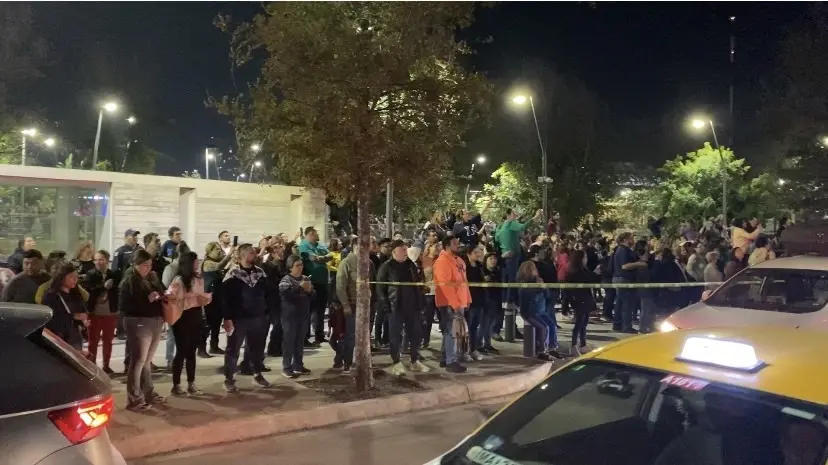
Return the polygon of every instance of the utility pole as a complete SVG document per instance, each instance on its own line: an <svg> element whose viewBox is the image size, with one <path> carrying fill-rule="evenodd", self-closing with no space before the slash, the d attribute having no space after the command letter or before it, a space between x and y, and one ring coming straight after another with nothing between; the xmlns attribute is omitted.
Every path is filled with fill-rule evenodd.
<svg viewBox="0 0 828 465"><path fill-rule="evenodd" d="M393 215L394 195L394 191L393 180L389 179L387 183L386 198L386 218L385 222L386 232L386 237L393 238Z"/></svg>
<svg viewBox="0 0 828 465"><path fill-rule="evenodd" d="M730 67L729 107L730 126L728 144L732 149L734 142L735 125L734 102L735 81L736 77L735 60L735 16L729 16L730 28L730 40L729 57Z"/></svg>

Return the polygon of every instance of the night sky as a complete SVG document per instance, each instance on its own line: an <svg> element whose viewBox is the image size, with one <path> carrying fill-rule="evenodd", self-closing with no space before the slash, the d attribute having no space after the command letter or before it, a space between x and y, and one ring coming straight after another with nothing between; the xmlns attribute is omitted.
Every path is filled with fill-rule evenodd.
<svg viewBox="0 0 828 465"><path fill-rule="evenodd" d="M686 114L699 109L726 116L729 80L728 52L730 29L728 17L735 15L737 102L736 147L750 136L750 122L758 107L762 79L771 72L783 31L806 10L806 3L530 3L504 2L480 12L470 35L493 37L493 43L479 46L473 61L475 68L486 73L503 89L521 80L525 63L540 60L564 74L580 79L606 103L618 131L627 135L628 143L643 143L649 137L657 139L656 148L640 156L641 161L658 162L699 145L678 126ZM217 13L228 13L239 19L250 18L259 9L259 3L149 3L44 3L33 3L36 29L49 41L51 64L43 70L46 77L32 82L27 88L27 108L65 125L67 132L89 136L75 143L91 145L96 123L96 102L107 96L117 96L126 106L122 117L135 113L151 146L174 157L157 167L159 174L179 174L182 170L199 167L204 145L213 137L218 145L230 146L234 136L227 122L203 104L208 94L221 95L233 90L229 70L227 38L211 24Z"/></svg>

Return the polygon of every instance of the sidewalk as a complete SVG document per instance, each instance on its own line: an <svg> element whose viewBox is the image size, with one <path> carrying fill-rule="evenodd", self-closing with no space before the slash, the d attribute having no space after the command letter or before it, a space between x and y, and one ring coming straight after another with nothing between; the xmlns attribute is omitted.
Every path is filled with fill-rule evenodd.
<svg viewBox="0 0 828 465"><path fill-rule="evenodd" d="M126 411L125 379L118 375L112 382L117 411L109 430L111 439L127 458L136 458L188 448L234 441L362 419L468 402L470 397L487 398L513 394L526 389L541 379L550 369L542 361L522 358L522 343L494 343L502 354L466 364L469 372L462 374L451 374L438 367L440 336L436 331L431 334L431 348L422 351L426 364L433 368L429 374L409 373L401 379L386 374L391 362L386 350L374 355L373 362L378 390L361 399L355 396L350 376L332 369L333 353L329 346L305 350L305 363L313 374L292 380L280 376L281 359L266 358L265 364L274 371L264 374L273 385L269 388L254 387L251 376L236 375L240 393L226 394L223 388L223 376L219 371L224 358L197 359L196 383L205 395L181 398L170 396L171 374L158 373L153 376L157 393L168 397L167 405L146 413ZM591 324L589 334L596 347L624 337L610 331L611 325ZM568 349L571 325L562 322L563 329L559 331L561 348ZM162 340L155 362L162 365L164 344ZM337 406L359 405L354 411L337 410ZM119 360L112 364L116 371L123 369ZM566 362L561 359L550 366L559 366Z"/></svg>

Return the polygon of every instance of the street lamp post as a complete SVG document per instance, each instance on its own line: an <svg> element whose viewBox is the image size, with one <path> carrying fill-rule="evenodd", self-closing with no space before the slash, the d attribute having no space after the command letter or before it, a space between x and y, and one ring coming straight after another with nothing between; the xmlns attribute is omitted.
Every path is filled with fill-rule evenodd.
<svg viewBox="0 0 828 465"><path fill-rule="evenodd" d="M111 102L106 102L99 110L99 116L98 120L93 152L93 157L92 170L96 170L98 161L98 153L100 141L104 111L111 113L117 111L118 107L117 103Z"/></svg>
<svg viewBox="0 0 828 465"><path fill-rule="evenodd" d="M467 179L468 180L464 194L464 210L468 210L468 204L470 188L470 183L473 177L473 175L476 164L472 163L471 167L470 172ZM485 164L486 160L486 156L481 154L476 159L476 163L480 165Z"/></svg>
<svg viewBox="0 0 828 465"><path fill-rule="evenodd" d="M28 128L30 129L25 129L21 131L22 137L21 160L21 165L24 166L26 165L27 147L27 137L33 137L37 135L37 129L33 128Z"/></svg>
<svg viewBox="0 0 828 465"><path fill-rule="evenodd" d="M723 153L718 141L713 121L708 118L707 122L701 119L693 119L692 124L693 128L699 130L703 129L708 125L710 127L716 148L720 156L720 167L722 182L722 223L724 228L727 229L728 225L727 220L727 179L726 164Z"/></svg>
<svg viewBox="0 0 828 465"><path fill-rule="evenodd" d="M205 179L209 179L209 164L210 160L214 158L213 154L210 153L210 148L206 146L205 151Z"/></svg>
<svg viewBox="0 0 828 465"><path fill-rule="evenodd" d="M261 167L262 163L261 161L256 161L251 164L250 175L248 181L248 182L252 182L253 176L254 167L255 168Z"/></svg>
<svg viewBox="0 0 828 465"><path fill-rule="evenodd" d="M547 221L548 209L548 186L549 180L547 172L547 155L540 131L532 96L518 95L512 98L512 102L518 105L523 105L528 101L531 109L539 143L542 157L542 175L540 180L543 184L543 197L542 201L543 215L543 224L545 225Z"/></svg>

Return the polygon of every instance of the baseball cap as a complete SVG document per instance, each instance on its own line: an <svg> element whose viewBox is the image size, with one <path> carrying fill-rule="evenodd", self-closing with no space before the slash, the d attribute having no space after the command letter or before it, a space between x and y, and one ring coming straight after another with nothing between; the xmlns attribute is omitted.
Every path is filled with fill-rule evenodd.
<svg viewBox="0 0 828 465"><path fill-rule="evenodd" d="M130 228L131 229L127 229L124 235L124 237L133 237L140 234L141 233L137 230Z"/></svg>

